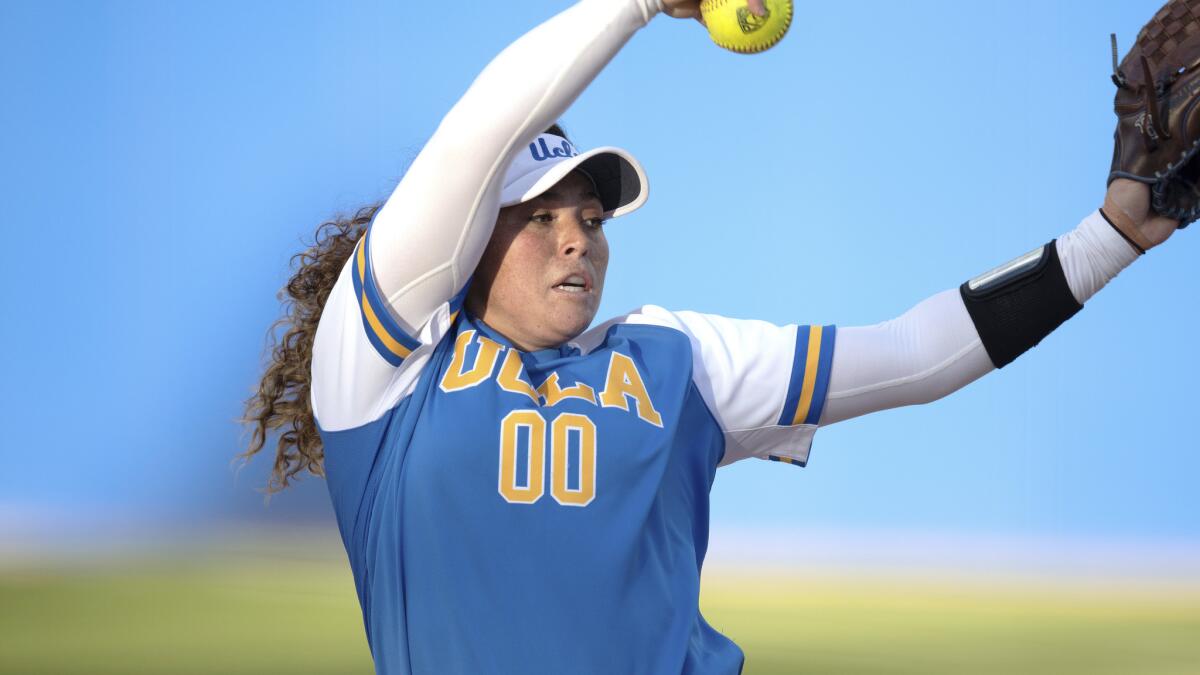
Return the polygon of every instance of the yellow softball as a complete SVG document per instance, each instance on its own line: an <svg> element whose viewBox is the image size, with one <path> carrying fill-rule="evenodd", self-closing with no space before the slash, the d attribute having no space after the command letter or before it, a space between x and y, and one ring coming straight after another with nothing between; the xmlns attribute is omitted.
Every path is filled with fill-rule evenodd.
<svg viewBox="0 0 1200 675"><path fill-rule="evenodd" d="M746 0L701 0L700 9L711 38L718 46L739 53L757 53L770 48L783 38L790 26L793 9L791 0L764 0L766 16L757 16L750 11Z"/></svg>

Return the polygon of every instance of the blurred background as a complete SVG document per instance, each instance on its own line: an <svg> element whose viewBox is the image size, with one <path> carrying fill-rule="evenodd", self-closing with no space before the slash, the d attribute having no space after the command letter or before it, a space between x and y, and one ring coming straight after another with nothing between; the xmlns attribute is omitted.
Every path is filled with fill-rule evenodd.
<svg viewBox="0 0 1200 675"><path fill-rule="evenodd" d="M265 502L270 457L234 462L246 439L236 420L257 379L291 255L303 249L319 222L386 198L445 113L494 54L569 2L549 0L446 6L407 2L3 1L0 5L0 181L5 242L0 405L0 673L324 673L371 672L353 585L322 481L309 479ZM1187 230L1128 269L1066 325L1012 365L935 404L870 415L819 432L807 469L750 460L718 471L702 602L706 617L747 651L746 673L1200 673L1200 441L1196 437L1199 232ZM1068 231L1101 203L1111 155L1110 31L1126 50L1159 2L871 0L857 3L799 3L790 35L768 53L749 57L721 51L696 23L658 18L629 44L562 120L580 148L616 144L635 152L649 172L653 195L645 208L607 229L613 252L601 318L647 303L784 323L873 324Z"/></svg>

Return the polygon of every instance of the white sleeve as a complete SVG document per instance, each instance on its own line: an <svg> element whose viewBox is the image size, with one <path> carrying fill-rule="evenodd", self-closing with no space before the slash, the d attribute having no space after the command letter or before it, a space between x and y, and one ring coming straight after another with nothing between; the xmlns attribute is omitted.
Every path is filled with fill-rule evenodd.
<svg viewBox="0 0 1200 675"><path fill-rule="evenodd" d="M725 436L726 448L722 466L749 457L804 465L823 409L838 332L834 326L791 325L779 326L765 321L733 319L687 311L674 312L648 305L620 321L668 326L687 334L692 350L692 379Z"/></svg>
<svg viewBox="0 0 1200 675"><path fill-rule="evenodd" d="M957 288L934 295L897 318L873 326L840 328L825 409L819 423L826 425L879 410L930 402L957 390L994 369ZM1096 211L1054 243L1071 292L1081 305L1137 257L1137 253Z"/></svg>
<svg viewBox="0 0 1200 675"><path fill-rule="evenodd" d="M475 268L490 237L498 212L503 176L515 153L558 119L638 29L644 26L659 10L658 0L584 0L532 30L504 50L486 67L457 104L447 114L370 227L372 261L380 294L404 327L416 331L440 305L462 289Z"/></svg>
<svg viewBox="0 0 1200 675"><path fill-rule="evenodd" d="M311 391L314 412L323 429L346 429L371 421L395 404L405 392L395 384L414 366L423 346L440 339L486 246L499 211L499 196L505 171L515 153L558 119L623 45L661 9L660 0L584 0L527 33L499 54L485 69L446 116L376 216L335 285L325 306L314 342Z"/></svg>
<svg viewBox="0 0 1200 675"><path fill-rule="evenodd" d="M977 379L994 368L957 289L941 292L923 301L897 318L870 326L840 328L838 338L838 350L833 359L830 386L824 412L819 423L826 425L868 413L901 406L930 402L956 390Z"/></svg>

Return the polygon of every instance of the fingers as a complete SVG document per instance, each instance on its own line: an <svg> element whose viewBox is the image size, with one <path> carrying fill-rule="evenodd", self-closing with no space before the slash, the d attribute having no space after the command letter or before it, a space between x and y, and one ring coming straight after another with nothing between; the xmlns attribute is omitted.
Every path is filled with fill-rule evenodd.
<svg viewBox="0 0 1200 675"><path fill-rule="evenodd" d="M704 25L699 8L699 3L692 0L668 0L665 4L665 13L674 18L693 18ZM746 0L748 9L757 16L761 17L767 14L764 0Z"/></svg>
<svg viewBox="0 0 1200 675"><path fill-rule="evenodd" d="M665 13L674 18L682 19L693 18L703 25L706 25L699 9L699 2L684 0L669 0L665 4ZM758 17L766 16L767 12L765 5L765 0L746 0L748 9Z"/></svg>
<svg viewBox="0 0 1200 675"><path fill-rule="evenodd" d="M677 8L669 8L664 12L669 16L678 19L694 18L700 21L701 15L699 9L687 8Z"/></svg>
<svg viewBox="0 0 1200 675"><path fill-rule="evenodd" d="M664 11L667 15L677 19L696 18L700 18L699 0L664 0Z"/></svg>

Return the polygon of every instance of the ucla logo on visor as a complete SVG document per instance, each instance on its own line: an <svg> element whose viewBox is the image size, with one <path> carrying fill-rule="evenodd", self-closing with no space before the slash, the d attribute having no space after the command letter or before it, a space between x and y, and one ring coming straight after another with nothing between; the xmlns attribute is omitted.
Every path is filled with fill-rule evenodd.
<svg viewBox="0 0 1200 675"><path fill-rule="evenodd" d="M561 138L561 143L553 147L548 144L546 140L545 134L529 145L532 156L535 161L542 161L553 158L566 158L573 157L579 154L568 140Z"/></svg>

